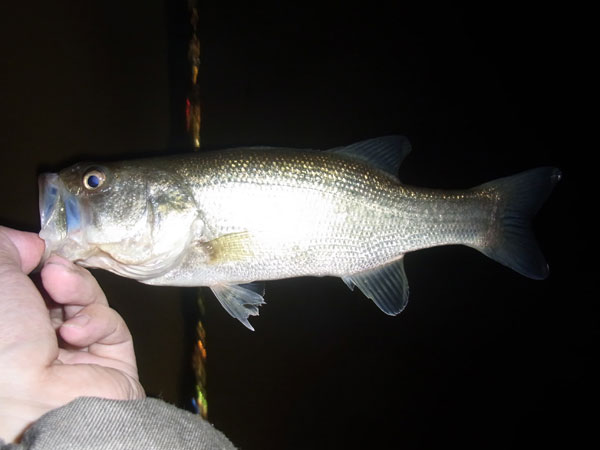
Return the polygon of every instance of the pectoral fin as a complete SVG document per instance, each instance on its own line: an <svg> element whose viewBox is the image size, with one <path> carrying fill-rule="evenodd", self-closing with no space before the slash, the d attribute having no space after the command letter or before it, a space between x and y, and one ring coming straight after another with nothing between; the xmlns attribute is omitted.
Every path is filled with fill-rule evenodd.
<svg viewBox="0 0 600 450"><path fill-rule="evenodd" d="M243 285L222 285L212 286L211 289L221 304L230 315L237 319L249 329L254 331L248 320L249 315L255 316L259 314L258 308L265 303L263 298L264 292L264 283L251 283Z"/></svg>
<svg viewBox="0 0 600 450"><path fill-rule="evenodd" d="M401 312L407 304L409 291L408 282L405 272L403 258L377 268L371 270L350 275L342 278L351 290L355 286L359 288L364 295L369 298L385 313L389 315L395 315Z"/></svg>
<svg viewBox="0 0 600 450"><path fill-rule="evenodd" d="M210 241L199 243L208 256L210 264L216 264L234 261L238 261L246 259L253 256L252 247L252 241L248 232L237 232L220 236Z"/></svg>

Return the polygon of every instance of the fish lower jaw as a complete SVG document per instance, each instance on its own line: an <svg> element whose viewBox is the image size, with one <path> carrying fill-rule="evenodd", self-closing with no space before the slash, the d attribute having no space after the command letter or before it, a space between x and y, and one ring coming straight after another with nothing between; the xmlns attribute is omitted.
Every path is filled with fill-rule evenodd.
<svg viewBox="0 0 600 450"><path fill-rule="evenodd" d="M167 258L159 257L154 256L143 260L138 259L134 260L127 260L116 257L108 252L97 248L92 254L88 255L84 258L80 258L75 261L80 265L89 268L103 269L124 277L142 281L158 277L169 271L172 264Z"/></svg>

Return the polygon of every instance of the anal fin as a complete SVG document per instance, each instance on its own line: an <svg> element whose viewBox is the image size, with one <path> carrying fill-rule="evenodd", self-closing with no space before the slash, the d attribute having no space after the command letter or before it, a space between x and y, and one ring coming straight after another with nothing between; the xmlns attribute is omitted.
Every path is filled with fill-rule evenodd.
<svg viewBox="0 0 600 450"><path fill-rule="evenodd" d="M404 309L408 301L409 288L407 279L404 268L403 258L391 263L366 271L350 275L342 278L351 290L355 286L359 288L364 295L370 299L385 313L389 315L396 315Z"/></svg>
<svg viewBox="0 0 600 450"><path fill-rule="evenodd" d="M211 286L210 288L226 311L233 317L237 319L249 329L254 331L248 320L248 316L255 316L259 314L258 308L265 303L263 296L264 294L264 284L255 282L245 285L221 285Z"/></svg>

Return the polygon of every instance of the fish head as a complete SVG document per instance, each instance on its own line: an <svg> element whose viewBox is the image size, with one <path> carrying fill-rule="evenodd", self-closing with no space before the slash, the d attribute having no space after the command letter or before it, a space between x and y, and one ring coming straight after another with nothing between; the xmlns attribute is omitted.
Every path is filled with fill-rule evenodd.
<svg viewBox="0 0 600 450"><path fill-rule="evenodd" d="M39 179L40 196L39 205L41 224L40 236L46 243L45 258L54 253L87 267L103 268L127 277L141 280L153 278L167 272L181 257L192 236L192 229L197 227L197 208L192 193L176 174L142 164L128 163L102 164L80 163L56 173L42 174Z"/></svg>

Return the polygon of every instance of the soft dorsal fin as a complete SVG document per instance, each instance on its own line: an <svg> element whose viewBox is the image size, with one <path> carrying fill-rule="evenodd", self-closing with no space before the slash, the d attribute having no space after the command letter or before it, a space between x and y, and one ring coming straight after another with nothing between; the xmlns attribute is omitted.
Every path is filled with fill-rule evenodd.
<svg viewBox="0 0 600 450"><path fill-rule="evenodd" d="M371 166L392 174L398 176L399 167L406 156L410 153L411 149L410 143L406 137L399 135L391 135L366 140L343 147L339 147L328 150L330 152L342 154L365 163Z"/></svg>

